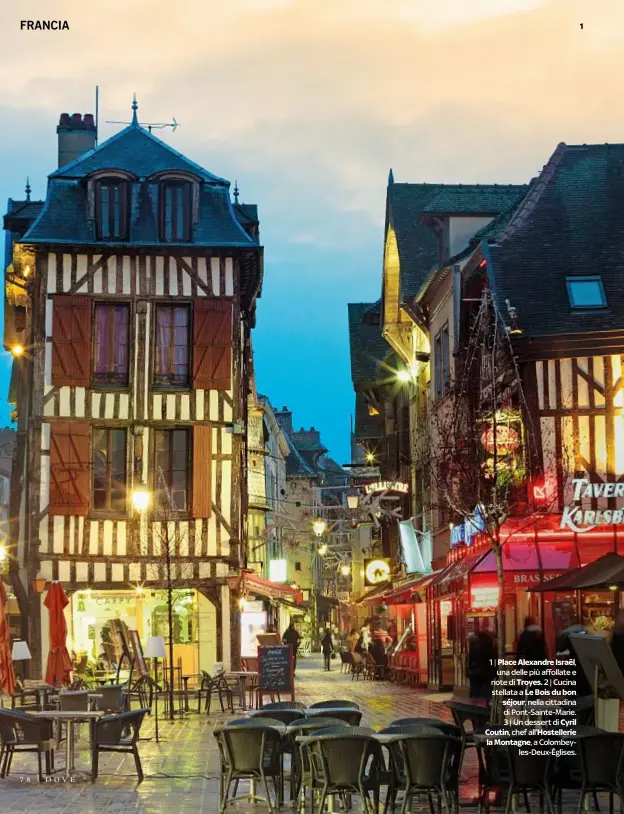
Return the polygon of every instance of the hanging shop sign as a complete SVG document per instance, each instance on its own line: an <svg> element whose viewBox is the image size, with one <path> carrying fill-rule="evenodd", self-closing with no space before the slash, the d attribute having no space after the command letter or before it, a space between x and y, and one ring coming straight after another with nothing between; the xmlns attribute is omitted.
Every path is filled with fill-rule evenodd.
<svg viewBox="0 0 624 814"><path fill-rule="evenodd" d="M396 481L379 481L367 485L365 488L366 494L370 494L384 492L397 492L405 494L409 493L409 485L405 483Z"/></svg>
<svg viewBox="0 0 624 814"><path fill-rule="evenodd" d="M616 498L624 499L624 483L607 482L595 483L586 478L576 478L572 480L573 486L573 505L564 507L561 519L560 527L569 529L578 533L585 533L602 526L612 526L624 523L624 508L597 510L583 508L582 501L601 498L603 499Z"/></svg>
<svg viewBox="0 0 624 814"><path fill-rule="evenodd" d="M482 434L481 440L484 448L490 454L494 454L495 451L502 455L511 454L517 450L520 445L520 435L514 428L506 424L497 424L496 430L492 424L487 424Z"/></svg>
<svg viewBox="0 0 624 814"><path fill-rule="evenodd" d="M365 583L366 586L373 586L390 580L391 570L390 559L374 558L376 559L369 559L364 561Z"/></svg>

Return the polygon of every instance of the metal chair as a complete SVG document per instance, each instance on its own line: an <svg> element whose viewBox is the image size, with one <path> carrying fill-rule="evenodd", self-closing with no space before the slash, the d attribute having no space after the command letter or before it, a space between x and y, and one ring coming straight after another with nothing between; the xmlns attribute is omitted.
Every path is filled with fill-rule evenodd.
<svg viewBox="0 0 624 814"><path fill-rule="evenodd" d="M221 763L220 780L220 811L224 812L229 804L241 798L237 796L239 780L260 780L263 784L267 799L249 795L245 795L254 802L266 802L270 812L277 811L281 803L282 768L280 732L270 726L253 725L247 726L233 726L217 727L214 731L219 750ZM273 784L276 801L272 801L268 783L269 778ZM235 783L234 796L230 798L230 790Z"/></svg>
<svg viewBox="0 0 624 814"><path fill-rule="evenodd" d="M142 709L115 715L107 716L95 721L92 731L92 780L96 779L98 775L100 752L128 753L133 754L139 783L143 781L144 777L138 749L138 742L141 725L145 715L150 710Z"/></svg>
<svg viewBox="0 0 624 814"><path fill-rule="evenodd" d="M359 653L351 653L351 670L352 680L356 679L359 680L360 676L366 677L364 661L362 657Z"/></svg>
<svg viewBox="0 0 624 814"><path fill-rule="evenodd" d="M95 699L95 703L96 709L112 714L118 714L125 711L126 701L127 696L124 692L123 685L105 685L98 688L98 693L101 697Z"/></svg>
<svg viewBox="0 0 624 814"><path fill-rule="evenodd" d="M211 676L206 671L202 671L202 678L200 686L198 690L198 713L201 712L202 699L205 695L205 710L208 715L210 712L212 697L215 696L218 698L222 712L226 712L223 701L225 696L229 711L234 713L233 696L233 692L222 677L216 676Z"/></svg>
<svg viewBox="0 0 624 814"><path fill-rule="evenodd" d="M39 781L43 782L42 754L45 755L45 771L48 776L54 769L53 731L51 721L41 718L37 718L21 711L10 709L0 709L0 778L6 778L10 772L13 755L17 752L37 752Z"/></svg>
<svg viewBox="0 0 624 814"><path fill-rule="evenodd" d="M461 729L457 726L439 719L420 717L399 719L391 723L388 729L419 727L424 727L433 729L441 732L446 735L461 738Z"/></svg>
<svg viewBox="0 0 624 814"><path fill-rule="evenodd" d="M319 717L321 718L305 718L295 722L288 727L288 736L292 745L290 780L290 798L291 802L298 800L301 789L302 776L304 771L309 771L309 767L306 763L305 751L297 747L296 738L301 735L309 735L330 727L345 727L345 723L337 719Z"/></svg>

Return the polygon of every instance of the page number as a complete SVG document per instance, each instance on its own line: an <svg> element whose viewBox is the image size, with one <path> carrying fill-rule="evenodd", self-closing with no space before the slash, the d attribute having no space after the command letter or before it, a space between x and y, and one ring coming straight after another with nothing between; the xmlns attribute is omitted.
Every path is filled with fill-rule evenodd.
<svg viewBox="0 0 624 814"><path fill-rule="evenodd" d="M585 28L584 27L583 23L581 23L580 26L581 29Z"/></svg>

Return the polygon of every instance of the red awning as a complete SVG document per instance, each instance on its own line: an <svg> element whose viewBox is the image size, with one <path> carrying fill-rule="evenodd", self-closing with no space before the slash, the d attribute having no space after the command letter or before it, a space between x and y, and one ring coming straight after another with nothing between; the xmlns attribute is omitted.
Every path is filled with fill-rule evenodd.
<svg viewBox="0 0 624 814"><path fill-rule="evenodd" d="M432 588L435 588L437 594L449 593L453 591L452 583L467 576L481 561L488 554L487 550L481 549L477 554L467 554L451 563L433 579L430 584Z"/></svg>
<svg viewBox="0 0 624 814"><path fill-rule="evenodd" d="M355 604L363 604L370 601L376 600L380 600L385 592L390 589L391 585L387 581L382 584L374 587L360 596L355 600Z"/></svg>
<svg viewBox="0 0 624 814"><path fill-rule="evenodd" d="M252 572L246 572L244 575L244 585L249 591L271 599L282 599L296 603L302 601L302 592L288 585L274 582L263 578Z"/></svg>
<svg viewBox="0 0 624 814"><path fill-rule="evenodd" d="M388 591L383 596L383 600L385 604L391 605L410 604L415 601L422 599L419 595L436 577L439 572L423 576Z"/></svg>

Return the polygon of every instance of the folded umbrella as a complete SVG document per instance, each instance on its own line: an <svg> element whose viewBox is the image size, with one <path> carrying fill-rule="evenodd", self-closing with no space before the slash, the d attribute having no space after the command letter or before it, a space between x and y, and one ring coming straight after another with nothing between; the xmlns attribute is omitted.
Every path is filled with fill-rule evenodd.
<svg viewBox="0 0 624 814"><path fill-rule="evenodd" d="M55 582L50 585L44 604L49 610L49 634L50 648L48 656L45 680L51 686L70 684L72 664L66 645L67 633L67 626L63 610L70 603L60 583Z"/></svg>
<svg viewBox="0 0 624 814"><path fill-rule="evenodd" d="M6 609L7 597L4 583L0 580L0 691L10 696L15 691L16 685L12 659L8 620L6 617Z"/></svg>

